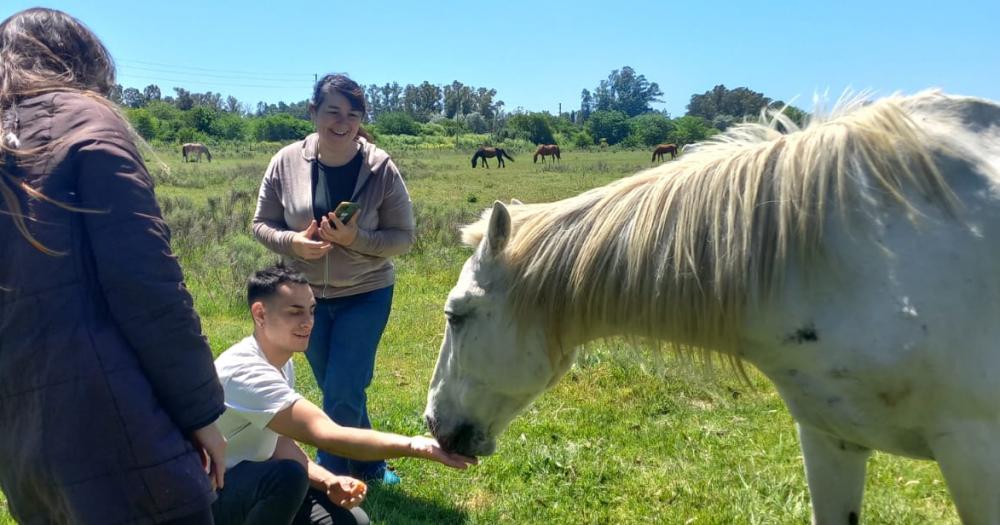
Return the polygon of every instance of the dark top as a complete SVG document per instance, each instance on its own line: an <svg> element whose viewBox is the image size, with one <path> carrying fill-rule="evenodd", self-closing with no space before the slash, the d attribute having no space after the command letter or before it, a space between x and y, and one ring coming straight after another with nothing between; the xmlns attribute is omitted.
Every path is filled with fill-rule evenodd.
<svg viewBox="0 0 1000 525"><path fill-rule="evenodd" d="M335 167L326 165L317 160L313 162L312 186L313 190L313 213L317 223L325 216L336 208L342 201L350 201L355 198L354 193L363 160L360 150L347 164Z"/></svg>
<svg viewBox="0 0 1000 525"><path fill-rule="evenodd" d="M6 213L0 213L0 481L15 520L21 523L154 523L186 515L209 506L215 496L187 434L214 421L224 410L223 395L192 299L183 284L181 270L170 249L170 235L154 196L153 183L123 121L110 109L92 98L62 91L28 98L4 116L6 122L20 122L15 132L23 150L41 149L42 153L33 164L6 164L9 173L52 199L93 212L74 211L16 192L29 217L28 228L42 244L65 254L48 256L29 245Z"/></svg>

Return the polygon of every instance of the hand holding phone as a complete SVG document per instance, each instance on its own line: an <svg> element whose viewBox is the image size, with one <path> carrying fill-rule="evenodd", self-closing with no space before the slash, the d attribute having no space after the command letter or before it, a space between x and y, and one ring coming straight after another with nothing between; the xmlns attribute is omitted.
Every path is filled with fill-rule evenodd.
<svg viewBox="0 0 1000 525"><path fill-rule="evenodd" d="M333 213L341 222L345 224L349 222L353 216L359 209L359 204L355 202L343 201L336 208Z"/></svg>

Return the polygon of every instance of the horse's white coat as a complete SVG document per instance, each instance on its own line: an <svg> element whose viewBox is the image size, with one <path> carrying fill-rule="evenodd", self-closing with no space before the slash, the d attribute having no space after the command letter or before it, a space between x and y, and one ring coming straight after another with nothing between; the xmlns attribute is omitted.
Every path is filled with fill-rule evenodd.
<svg viewBox="0 0 1000 525"><path fill-rule="evenodd" d="M928 146L943 176L961 203L955 216L915 193L907 196L919 213L914 221L894 205L872 213L870 208L849 209L843 222L832 210L823 232L823 257L807 268L792 260L784 271L779 293L746 310L739 339L739 357L755 365L772 380L798 424L816 524L856 524L860 511L866 460L871 449L939 462L963 523L1000 524L1000 234L1000 107L983 100L935 95L905 99L907 114L934 142ZM497 437L520 411L567 370L575 353L553 352L543 325L523 316L513 317L506 302L505 283L510 277L498 257L511 233L510 217L504 205L496 202L485 238L466 264L445 305L449 322L428 396L426 415L433 432L444 445L470 454L491 454ZM586 342L569 333L559 335L569 347Z"/></svg>

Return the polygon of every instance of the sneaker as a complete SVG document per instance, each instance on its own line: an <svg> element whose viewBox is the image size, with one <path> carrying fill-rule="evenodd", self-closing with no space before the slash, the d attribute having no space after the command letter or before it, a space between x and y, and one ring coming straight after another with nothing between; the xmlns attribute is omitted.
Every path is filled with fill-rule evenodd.
<svg viewBox="0 0 1000 525"><path fill-rule="evenodd" d="M381 483L382 485L387 486L397 485L401 483L401 478L392 470L386 468L383 472Z"/></svg>
<svg viewBox="0 0 1000 525"><path fill-rule="evenodd" d="M353 476L360 479L370 485L382 485L386 486L397 485L401 483L401 479L399 475L395 473L394 469L389 466L382 466L377 470L369 474L354 474Z"/></svg>

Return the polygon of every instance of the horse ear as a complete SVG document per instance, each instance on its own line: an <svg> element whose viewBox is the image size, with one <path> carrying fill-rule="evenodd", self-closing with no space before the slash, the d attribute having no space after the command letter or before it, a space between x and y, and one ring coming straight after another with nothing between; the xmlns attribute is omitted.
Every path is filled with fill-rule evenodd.
<svg viewBox="0 0 1000 525"><path fill-rule="evenodd" d="M523 205L524 203L518 199L512 197L510 205Z"/></svg>
<svg viewBox="0 0 1000 525"><path fill-rule="evenodd" d="M500 201L495 201L492 210L485 238L486 253L492 256L500 253L505 247L509 237L511 229L511 219L508 211L505 205Z"/></svg>

